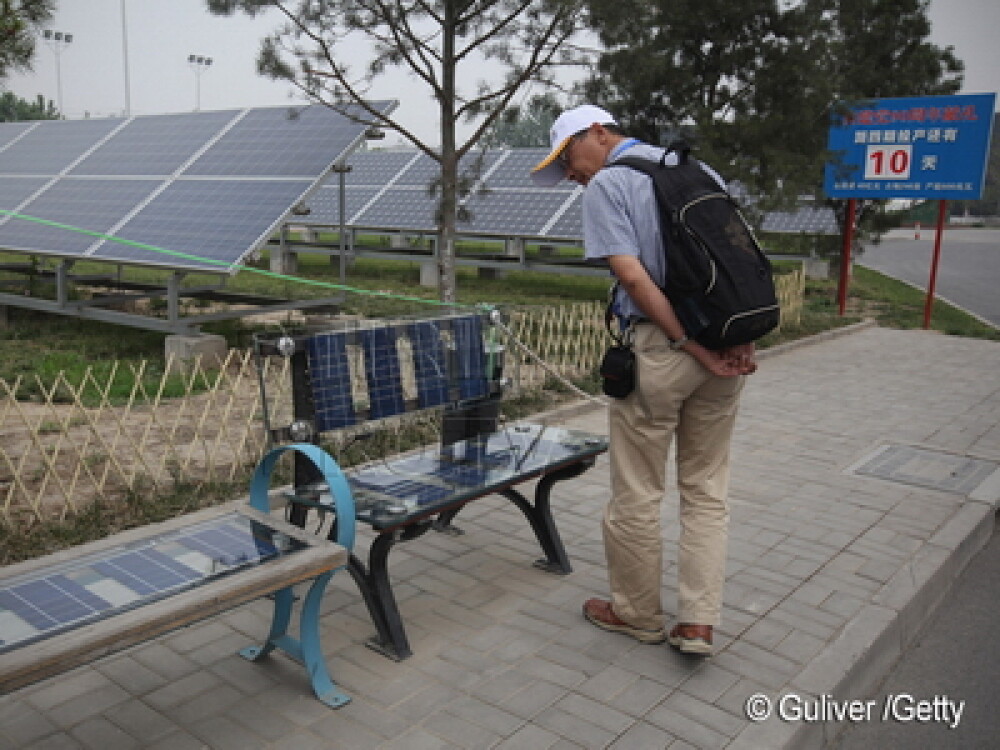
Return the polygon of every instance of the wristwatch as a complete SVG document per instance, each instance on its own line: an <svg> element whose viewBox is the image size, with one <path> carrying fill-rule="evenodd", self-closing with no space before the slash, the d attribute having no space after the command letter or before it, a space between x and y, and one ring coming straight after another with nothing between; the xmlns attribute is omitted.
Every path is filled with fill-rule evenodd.
<svg viewBox="0 0 1000 750"><path fill-rule="evenodd" d="M680 339L676 340L669 340L668 344L669 348L675 351L680 351L689 341L688 335L683 335Z"/></svg>

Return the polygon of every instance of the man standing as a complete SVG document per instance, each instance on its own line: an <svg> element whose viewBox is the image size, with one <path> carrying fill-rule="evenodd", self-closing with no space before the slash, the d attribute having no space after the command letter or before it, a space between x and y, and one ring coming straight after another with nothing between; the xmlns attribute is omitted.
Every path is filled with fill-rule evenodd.
<svg viewBox="0 0 1000 750"><path fill-rule="evenodd" d="M584 617L600 628L629 635L644 643L669 642L684 653L711 654L713 627L719 624L727 547L729 448L744 376L756 370L752 343L721 351L710 350L690 339L661 288L668 272L652 179L630 168L604 169L625 154L659 160L665 151L624 135L608 112L590 104L564 111L551 127L551 153L531 171L534 184L550 187L565 178L586 186L583 196L584 245L587 260L608 265L617 282L612 308L622 325L631 328L636 362L636 388L627 398L612 400L609 415L612 496L604 513L603 527L611 600L589 599L583 606ZM661 603L662 549L660 518L668 452L675 437L681 525L678 553L678 623L667 632ZM703 167L722 186L722 179L708 167Z"/></svg>

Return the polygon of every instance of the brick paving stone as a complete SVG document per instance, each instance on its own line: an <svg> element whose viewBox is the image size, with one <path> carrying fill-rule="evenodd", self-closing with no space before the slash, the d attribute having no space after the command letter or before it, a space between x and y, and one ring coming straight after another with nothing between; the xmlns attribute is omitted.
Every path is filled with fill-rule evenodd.
<svg viewBox="0 0 1000 750"><path fill-rule="evenodd" d="M609 750L653 750L659 748L666 748L674 743L675 737L667 732L647 722L637 722L621 735L609 746Z"/></svg>
<svg viewBox="0 0 1000 750"><path fill-rule="evenodd" d="M740 732L745 726L746 721L742 711L738 716L730 713L723 709L686 693L682 689L673 693L662 703L660 707L688 716L697 721L713 728L721 733L734 736Z"/></svg>
<svg viewBox="0 0 1000 750"><path fill-rule="evenodd" d="M129 694L117 685L109 684L82 695L68 700L53 707L46 712L48 717L59 726L63 728L71 727L83 720L97 715L130 699Z"/></svg>
<svg viewBox="0 0 1000 750"><path fill-rule="evenodd" d="M558 735L535 725L525 725L512 735L502 741L496 746L495 750L550 750L559 740Z"/></svg>
<svg viewBox="0 0 1000 750"><path fill-rule="evenodd" d="M706 660L688 678L681 683L680 688L686 693L706 702L713 703L724 693L741 679L739 675L719 666L712 660Z"/></svg>
<svg viewBox="0 0 1000 750"><path fill-rule="evenodd" d="M148 750L205 750L206 744L193 735L188 732L179 730L147 746Z"/></svg>
<svg viewBox="0 0 1000 750"><path fill-rule="evenodd" d="M144 745L170 734L179 728L173 720L162 713L154 709L138 698L133 698L123 703L116 705L113 710L106 712L105 716L119 728L134 738L141 740ZM272 723L276 723L280 720L273 717L268 717Z"/></svg>
<svg viewBox="0 0 1000 750"><path fill-rule="evenodd" d="M499 705L504 709L525 720L532 720L541 712L553 704L566 694L567 690L559 685L542 680L538 680L502 701Z"/></svg>
<svg viewBox="0 0 1000 750"><path fill-rule="evenodd" d="M93 717L78 724L69 733L85 747L95 750L125 750L142 747L142 743L103 717Z"/></svg>
<svg viewBox="0 0 1000 750"><path fill-rule="evenodd" d="M374 731L370 726L354 721L351 715L341 710L328 712L328 716L308 726L308 733L323 739L325 747L343 747L352 750L364 750L381 747L386 740L385 736ZM412 727L412 723L406 723L395 736L400 736Z"/></svg>
<svg viewBox="0 0 1000 750"><path fill-rule="evenodd" d="M85 668L78 668L60 676L56 679L45 681L37 685L28 687L22 694L23 699L39 710L45 712L62 703L91 693L104 688L112 683L105 676L94 670L89 670Z"/></svg>
<svg viewBox="0 0 1000 750"><path fill-rule="evenodd" d="M188 726L191 732L214 750L255 750L266 747L266 743L239 723L226 716L215 716L196 721Z"/></svg>
<svg viewBox="0 0 1000 750"><path fill-rule="evenodd" d="M732 740L731 736L705 724L699 720L678 712L665 706L661 705L649 712L645 718L650 723L660 728L666 732L699 748L710 750L721 750Z"/></svg>
<svg viewBox="0 0 1000 750"><path fill-rule="evenodd" d="M219 688L223 684L218 677L209 672L200 671L171 682L162 687L147 694L145 699L152 707L162 710L176 706L192 697L207 691Z"/></svg>
<svg viewBox="0 0 1000 750"><path fill-rule="evenodd" d="M298 730L293 733L282 737L279 741L270 743L269 747L273 750L329 750L331 743L329 739L319 737L314 734Z"/></svg>
<svg viewBox="0 0 1000 750"><path fill-rule="evenodd" d="M554 707L548 707L534 718L534 723L555 733L562 738L585 748L605 748L618 736L613 732L609 731L581 718L574 714Z"/></svg>
<svg viewBox="0 0 1000 750"><path fill-rule="evenodd" d="M0 747L12 750L30 746L36 740L56 732L58 728L44 712L21 700L15 700L9 696L0 698Z"/></svg>
<svg viewBox="0 0 1000 750"><path fill-rule="evenodd" d="M159 641L154 641L138 647L132 652L132 657L142 665L161 675L168 680L176 680L201 670L198 665L169 648L163 643Z"/></svg>
<svg viewBox="0 0 1000 750"><path fill-rule="evenodd" d="M465 720L445 709L434 714L423 721L421 726L425 730L457 747L469 750L486 750L497 745L504 737L474 722Z"/></svg>
<svg viewBox="0 0 1000 750"><path fill-rule="evenodd" d="M46 736L33 743L32 750L83 750L84 746L70 735L64 732L60 732Z"/></svg>

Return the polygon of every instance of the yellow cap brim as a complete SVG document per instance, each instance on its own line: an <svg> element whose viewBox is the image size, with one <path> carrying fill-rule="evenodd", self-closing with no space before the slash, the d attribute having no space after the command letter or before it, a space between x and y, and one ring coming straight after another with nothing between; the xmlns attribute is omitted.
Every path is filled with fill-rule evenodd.
<svg viewBox="0 0 1000 750"><path fill-rule="evenodd" d="M566 177L564 167L557 160L574 135L569 135L539 163L531 171L531 178L536 185L543 187L551 187Z"/></svg>

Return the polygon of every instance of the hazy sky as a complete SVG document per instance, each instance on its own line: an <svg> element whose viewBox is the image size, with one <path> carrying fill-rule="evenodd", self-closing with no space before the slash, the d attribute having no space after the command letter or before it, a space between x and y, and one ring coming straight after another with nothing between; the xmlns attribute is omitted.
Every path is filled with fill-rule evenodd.
<svg viewBox="0 0 1000 750"><path fill-rule="evenodd" d="M51 30L71 33L74 40L60 51L61 106L57 82L56 49L41 42L32 73L9 77L7 87L20 96L32 99L39 93L55 101L68 118L120 115L126 111L126 96L123 39L127 40L129 109L132 114L153 114L189 111L196 107L196 92L200 81L200 109L227 109L301 102L288 84L258 76L254 67L260 39L281 23L274 10L253 20L245 16L217 17L206 12L204 0L60 0ZM941 46L952 45L966 65L964 93L987 93L1000 91L1000 46L995 37L1000 24L1000 3L996 0L933 0L930 5L932 41ZM423 86L397 73L374 86L372 97L401 99L397 116L402 124L433 143L437 143L435 114ZM212 57L213 63L198 76L187 61L190 54ZM363 62L363 47L353 57ZM123 33L123 7L127 32Z"/></svg>

